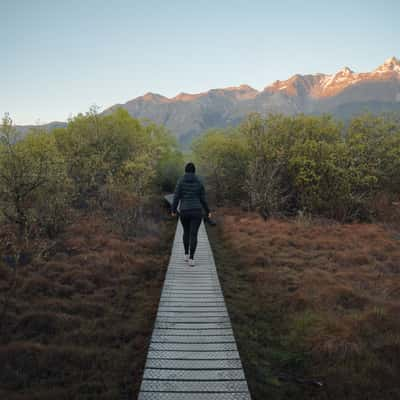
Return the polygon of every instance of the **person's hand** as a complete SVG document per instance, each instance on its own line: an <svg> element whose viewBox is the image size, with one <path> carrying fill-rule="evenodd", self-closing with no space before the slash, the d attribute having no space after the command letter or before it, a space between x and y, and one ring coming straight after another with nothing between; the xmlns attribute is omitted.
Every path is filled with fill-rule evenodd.
<svg viewBox="0 0 400 400"><path fill-rule="evenodd" d="M171 216L174 217L176 216L176 213L175 212L171 212Z"/></svg>
<svg viewBox="0 0 400 400"><path fill-rule="evenodd" d="M210 211L208 214L208 219L211 219L211 215L212 215Z"/></svg>

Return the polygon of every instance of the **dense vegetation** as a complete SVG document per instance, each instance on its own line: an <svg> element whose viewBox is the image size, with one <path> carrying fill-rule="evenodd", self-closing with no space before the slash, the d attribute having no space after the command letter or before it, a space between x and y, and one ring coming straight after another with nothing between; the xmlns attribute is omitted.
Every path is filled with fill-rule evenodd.
<svg viewBox="0 0 400 400"><path fill-rule="evenodd" d="M254 400L314 399L319 400L339 399L344 400L400 400L400 387L398 380L400 373L400 235L383 225L359 223L344 224L325 219L314 220L304 216L285 219L270 218L265 222L257 212L246 212L236 208L219 208L217 227L208 228L226 301L252 396ZM400 223L400 207L397 211L397 223Z"/></svg>
<svg viewBox="0 0 400 400"><path fill-rule="evenodd" d="M216 208L217 228L208 229L226 299L253 399L374 399L400 399L398 377L400 373L399 355L400 259L399 247L400 215L400 121L395 115L359 115L345 125L329 116L294 116L272 115L265 119L254 113L236 129L210 131L193 143L193 151L215 202L223 207Z"/></svg>
<svg viewBox="0 0 400 400"><path fill-rule="evenodd" d="M234 206L217 210L218 228L210 231L223 286L253 397L331 399L400 398L395 382L399 373L398 276L399 270L398 233L389 229L399 228L400 162L400 120L393 115L360 115L345 125L329 116L294 116L272 115L266 118L253 113L237 129L213 130L193 142L193 156L208 186L211 204ZM66 128L58 128L49 133L37 128L21 139L7 114L0 129L0 366L0 397L10 399L132 399L137 392L174 230L159 202L162 191L172 191L184 164L176 141L163 127L131 118L127 112L120 109L109 115L99 115L95 108L70 120ZM372 220L392 222L387 225L353 223ZM323 382L322 390L314 381Z"/></svg>
<svg viewBox="0 0 400 400"><path fill-rule="evenodd" d="M376 116L367 114L354 117L346 126L329 116L313 116L299 115L295 116L271 115L265 119L254 113L236 129L214 130L199 138L193 145L194 154L214 194L217 203L239 205L258 210L266 216L273 214L306 214L323 216L344 221L359 219L368 220L378 212L377 203L394 201L400 195L400 120L394 115L384 115Z"/></svg>
<svg viewBox="0 0 400 400"><path fill-rule="evenodd" d="M108 116L99 116L94 108L85 115L79 115L70 121L66 128L56 128L49 134L39 128L33 129L27 136L20 140L10 118L5 115L0 133L0 209L4 222L16 225L19 243L42 234L52 236L59 232L68 220L68 214L72 206L78 209L99 208L113 212L109 214L118 219L126 234L133 234L140 224L143 214L143 207L147 199L154 193L159 193L163 190L171 190L181 170L183 161L175 140L163 127L150 123L144 125L129 116L127 112L121 109Z"/></svg>
<svg viewBox="0 0 400 400"><path fill-rule="evenodd" d="M134 398L141 380L142 370L171 245L173 229L161 205L161 191L172 189L182 169L182 156L173 137L162 127L151 123L141 123L122 110L106 116L100 115L93 109L85 115L79 115L70 121L66 128L54 129L51 133L35 128L23 139L16 132L9 117L5 116L0 132L0 396L7 399L122 399Z"/></svg>

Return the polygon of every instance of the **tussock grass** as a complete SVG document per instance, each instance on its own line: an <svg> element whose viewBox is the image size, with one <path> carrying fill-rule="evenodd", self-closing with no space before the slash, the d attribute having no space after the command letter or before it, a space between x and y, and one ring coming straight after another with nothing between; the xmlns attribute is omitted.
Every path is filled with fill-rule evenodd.
<svg viewBox="0 0 400 400"><path fill-rule="evenodd" d="M257 214L227 208L218 210L219 220L218 228L209 228L225 295L254 399L370 399L400 399L400 317L400 244L391 231L378 224L342 224L321 220L286 220L270 219L265 221ZM322 389L313 385L312 381L305 383L300 379L312 379L324 382Z"/></svg>
<svg viewBox="0 0 400 400"><path fill-rule="evenodd" d="M100 212L87 215L80 215L53 244L51 252L23 266L19 266L16 296L12 298L1 323L0 344L0 398L9 400L56 399L136 399L141 379L149 341L172 242L174 227L168 222L160 221L155 231L153 224L150 233L127 239L110 218ZM13 276L12 267L0 262L0 312L3 308L5 296L10 287ZM0 246L5 243L6 233L0 236Z"/></svg>

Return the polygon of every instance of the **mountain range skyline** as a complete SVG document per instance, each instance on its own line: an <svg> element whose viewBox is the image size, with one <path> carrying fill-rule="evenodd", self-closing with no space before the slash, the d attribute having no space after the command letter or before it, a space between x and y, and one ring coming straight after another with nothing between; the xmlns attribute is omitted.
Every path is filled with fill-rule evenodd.
<svg viewBox="0 0 400 400"><path fill-rule="evenodd" d="M101 114L107 114L120 107L126 109L132 117L151 120L168 128L178 139L182 146L188 146L194 137L211 128L223 128L236 125L251 112L257 112L265 115L272 112L292 115L298 113L315 114L330 113L339 118L346 119L357 113L364 111L378 112L383 111L400 111L400 60L393 55L370 72L356 72L345 66L334 74L317 73L313 74L296 74L285 80L276 80L259 91L247 84L213 89L198 93L189 93L181 92L170 98L157 93L148 92L124 103L117 103L105 109ZM65 126L66 122L54 121L44 126L50 129L59 126ZM31 125L18 127L21 130L27 130Z"/></svg>
<svg viewBox="0 0 400 400"><path fill-rule="evenodd" d="M400 72L400 59L395 56L391 56L371 72L362 72L358 73L346 66L339 70L333 74L327 74L319 72L304 75L300 74L296 74L285 80L277 80L260 90L258 90L244 82L238 86L232 86L210 89L204 92L195 93L181 92L172 97L165 96L160 93L148 92L129 101L140 99L159 102L190 101L205 95L211 91L215 91L222 90L236 92L239 90L248 94L241 94L247 98L251 97L251 91L254 94L267 90L282 90L287 89L287 85L291 83L295 79L301 77L313 77L322 78L317 82L325 89L331 87L336 83L341 83L345 85L350 79L352 84L356 83L364 79L371 79L371 77L380 78L385 78L389 75L396 77ZM314 97L323 97L323 95L330 95L321 91L322 96L317 95ZM340 84L336 88L339 92Z"/></svg>
<svg viewBox="0 0 400 400"><path fill-rule="evenodd" d="M367 0L350 2L343 0L333 2L287 0L276 2L233 0L187 2L179 0L170 2L117 0L113 2L101 0L58 2L43 0L39 2L4 0L0 2L0 14L6 16L0 25L3 60L0 64L0 115L7 111L18 125L63 121L97 104L101 109L139 97L147 92L159 93L171 99L181 92L193 94L205 92L212 88L224 88L244 83L260 91L278 79L285 80L297 73L302 75L320 73L333 74L345 65L357 71L370 71L391 55L399 56L400 25L397 17L400 13L400 2L393 0L379 2Z"/></svg>

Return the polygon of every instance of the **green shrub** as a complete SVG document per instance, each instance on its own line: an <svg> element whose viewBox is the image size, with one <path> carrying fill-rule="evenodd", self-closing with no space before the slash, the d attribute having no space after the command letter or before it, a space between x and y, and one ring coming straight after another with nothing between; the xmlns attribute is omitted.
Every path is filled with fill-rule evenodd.
<svg viewBox="0 0 400 400"><path fill-rule="evenodd" d="M213 194L214 200L219 206L230 202L238 202L244 197L245 191L244 183L249 154L243 137L237 132L233 130L231 131L211 130L194 142L192 146L195 160L199 167L200 174L206 175L209 188Z"/></svg>
<svg viewBox="0 0 400 400"><path fill-rule="evenodd" d="M35 230L43 231L52 236L61 229L66 220L68 203L71 190L71 186L67 174L66 163L56 146L54 137L39 129L33 129L23 140L18 140L18 135L12 126L12 122L7 115L3 120L1 131L0 158L0 195L1 211L5 219L10 223L16 224L18 228L19 240L24 240L33 234Z"/></svg>
<svg viewBox="0 0 400 400"><path fill-rule="evenodd" d="M196 141L193 146L194 154L210 183L210 188L216 195L237 203L246 198L249 209L259 209L264 214L305 212L310 214L324 216L341 220L368 219L374 214L373 200L378 194L385 193L394 199L400 195L400 121L392 115L375 116L368 114L355 117L346 127L329 115L315 116L298 115L288 116L277 114L264 118L257 114L251 114L235 131L223 130L209 132Z"/></svg>

